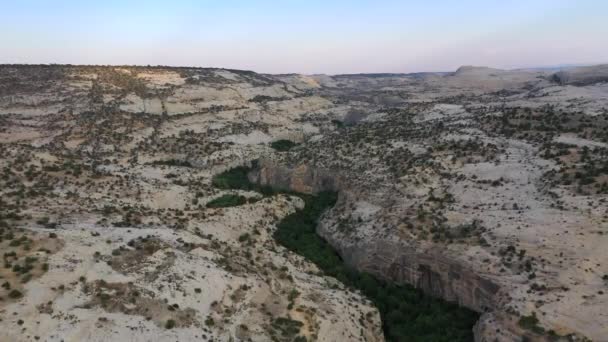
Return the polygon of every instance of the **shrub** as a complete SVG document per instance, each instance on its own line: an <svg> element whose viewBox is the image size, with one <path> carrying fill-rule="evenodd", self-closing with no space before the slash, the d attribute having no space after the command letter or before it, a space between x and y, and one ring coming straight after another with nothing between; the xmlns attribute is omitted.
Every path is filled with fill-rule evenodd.
<svg viewBox="0 0 608 342"><path fill-rule="evenodd" d="M37 224L41 225L45 226L44 225L48 224L50 220L49 217L43 217L36 221Z"/></svg>
<svg viewBox="0 0 608 342"><path fill-rule="evenodd" d="M273 97L265 95L256 95L256 96L249 100L249 102L265 103L269 101L281 101L287 98L282 97Z"/></svg>
<svg viewBox="0 0 608 342"><path fill-rule="evenodd" d="M527 329L540 334L544 333L544 329L538 325L539 320L538 319L535 312L528 316L523 316L519 319L518 323L522 328Z"/></svg>
<svg viewBox="0 0 608 342"><path fill-rule="evenodd" d="M272 325L274 329L280 331L281 335L290 338L294 338L298 333L299 335L300 330L303 325L303 323L299 321L284 317L280 317L275 319Z"/></svg>
<svg viewBox="0 0 608 342"><path fill-rule="evenodd" d="M239 242L244 242L249 240L250 239L250 235L247 233L243 233L245 234L240 235L238 239Z"/></svg>
<svg viewBox="0 0 608 342"><path fill-rule="evenodd" d="M176 321L172 319L168 319L165 325L166 330L167 329L171 329L175 327L176 325Z"/></svg>
<svg viewBox="0 0 608 342"><path fill-rule="evenodd" d="M17 299L22 297L23 296L21 292L15 289L14 289L8 293L9 298Z"/></svg>
<svg viewBox="0 0 608 342"><path fill-rule="evenodd" d="M168 160L158 160L147 163L150 165L164 165L169 166L188 167L193 167L193 165L188 161L184 161L175 159L172 159Z"/></svg>
<svg viewBox="0 0 608 342"><path fill-rule="evenodd" d="M332 124L333 124L337 127L339 128L343 128L344 127L344 123L341 121L336 119L332 119L334 120L331 120Z"/></svg>
<svg viewBox="0 0 608 342"><path fill-rule="evenodd" d="M250 169L243 167L237 167L222 173L214 176L212 181L213 186L223 189L232 189L253 190L253 185L248 181L247 174Z"/></svg>
<svg viewBox="0 0 608 342"><path fill-rule="evenodd" d="M278 151L287 151L297 145L297 144L289 140L281 139L283 140L279 140L272 142L270 146L274 149Z"/></svg>
<svg viewBox="0 0 608 342"><path fill-rule="evenodd" d="M206 207L211 208L232 207L242 205L247 203L247 198L243 196L232 194L227 194L212 200L206 204Z"/></svg>

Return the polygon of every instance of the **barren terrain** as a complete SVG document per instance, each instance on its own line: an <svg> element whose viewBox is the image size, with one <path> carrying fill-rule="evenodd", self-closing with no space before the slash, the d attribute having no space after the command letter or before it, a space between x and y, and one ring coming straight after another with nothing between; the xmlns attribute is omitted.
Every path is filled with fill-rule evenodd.
<svg viewBox="0 0 608 342"><path fill-rule="evenodd" d="M557 72L463 67L449 74L267 75L238 70L195 68L2 65L0 73L0 247L4 260L0 273L0 341L379 341L396 339L387 333L385 312L362 292L324 273L316 264L275 241L276 224L305 206L298 193L338 192L337 204L322 216L316 231L335 249L348 268L368 273L391 284L415 286L430 295L475 311L481 315L473 331L476 341L565 340L608 341L608 77L606 65ZM248 167L250 182L290 192L269 195L253 190L224 189L213 185L214 176L238 166Z"/></svg>

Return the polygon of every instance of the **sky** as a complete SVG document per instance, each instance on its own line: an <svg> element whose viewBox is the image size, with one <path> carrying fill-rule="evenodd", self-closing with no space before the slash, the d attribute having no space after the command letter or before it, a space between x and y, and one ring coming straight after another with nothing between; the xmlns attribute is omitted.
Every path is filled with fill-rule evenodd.
<svg viewBox="0 0 608 342"><path fill-rule="evenodd" d="M442 71L452 71L462 65L488 66L507 69L575 64L608 63L608 0L421 0L417 1L367 0L174 0L170 1L66 0L25 0L13 1L3 0L0 9L0 63L155 65L217 67L253 70L266 73L295 73L316 74Z"/></svg>

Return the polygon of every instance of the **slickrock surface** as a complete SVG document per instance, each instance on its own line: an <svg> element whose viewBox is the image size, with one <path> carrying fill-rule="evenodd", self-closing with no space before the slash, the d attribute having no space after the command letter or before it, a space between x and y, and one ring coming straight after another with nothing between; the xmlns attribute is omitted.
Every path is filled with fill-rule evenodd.
<svg viewBox="0 0 608 342"><path fill-rule="evenodd" d="M219 190L211 186L212 175L239 165L252 166L251 181L299 192L339 191L339 202L323 218L317 230L351 266L390 281L415 285L428 293L483 313L474 331L477 341L502 341L567 339L606 341L608 327L608 84L587 69L571 69L567 73L463 67L451 74L303 75L266 75L227 69L49 66L4 66L0 67L0 217L5 268L0 271L0 310L0 331L11 341L164 341L215 340L290 341L297 337L321 341L384 341L379 313L369 300L319 273L313 264L277 245L271 235L278 221L304 204L297 196L279 195L262 199L256 192ZM206 203L230 192L252 199L247 204L228 208L207 208ZM297 145L286 151L276 151L270 143L288 139Z"/></svg>

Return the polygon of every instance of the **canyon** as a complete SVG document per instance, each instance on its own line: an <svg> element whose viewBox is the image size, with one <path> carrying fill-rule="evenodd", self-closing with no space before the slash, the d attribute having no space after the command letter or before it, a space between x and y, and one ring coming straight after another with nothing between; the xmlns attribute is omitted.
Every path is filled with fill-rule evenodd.
<svg viewBox="0 0 608 342"><path fill-rule="evenodd" d="M380 341L392 339L383 332L382 313L363 293L327 275L312 262L277 243L273 237L280 221L305 207L298 194L337 193L337 202L320 217L316 230L348 267L395 285L415 287L425 294L477 312L481 316L470 332L476 341L603 341L608 334L608 250L608 69L605 65L554 70L505 70L469 66L447 73L325 75L269 74L219 68L41 65L1 65L0 70L0 235L5 264L0 276L0 327L10 341L206 340L221 341ZM230 189L213 186L214 176L245 166L249 182L283 192L268 196L254 189Z"/></svg>

